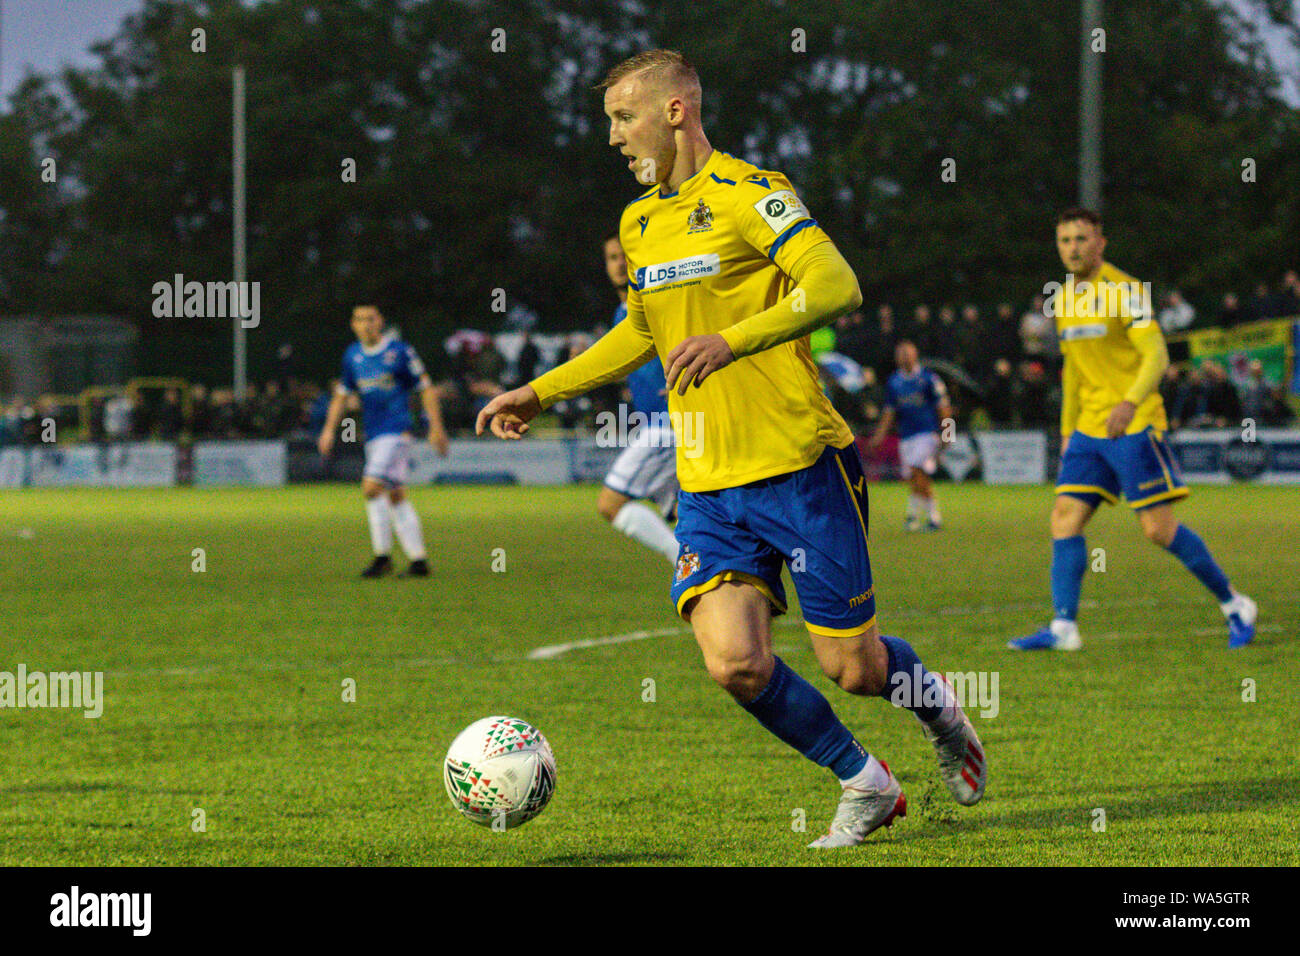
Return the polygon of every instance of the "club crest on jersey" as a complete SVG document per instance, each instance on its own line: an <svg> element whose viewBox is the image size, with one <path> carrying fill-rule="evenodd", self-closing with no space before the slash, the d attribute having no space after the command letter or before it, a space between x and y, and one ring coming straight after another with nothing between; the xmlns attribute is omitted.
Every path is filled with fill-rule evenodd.
<svg viewBox="0 0 1300 956"><path fill-rule="evenodd" d="M683 550L677 561L675 576L675 582L681 582L700 570L700 556L687 548Z"/></svg>
<svg viewBox="0 0 1300 956"><path fill-rule="evenodd" d="M688 217L688 234L707 231L711 231L713 224L713 215L711 209L701 198Z"/></svg>

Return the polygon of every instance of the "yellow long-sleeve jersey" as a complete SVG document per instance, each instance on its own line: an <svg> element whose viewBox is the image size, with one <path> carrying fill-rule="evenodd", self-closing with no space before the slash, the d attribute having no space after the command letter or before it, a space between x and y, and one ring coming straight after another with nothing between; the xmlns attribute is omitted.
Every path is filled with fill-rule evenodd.
<svg viewBox="0 0 1300 956"><path fill-rule="evenodd" d="M682 395L669 390L669 414L678 437L677 464L680 487L691 492L729 488L813 465L828 444L841 449L853 440L851 431L823 394L807 333L861 302L856 277L783 176L714 150L701 169L672 193L656 186L625 207L619 233L629 269L628 316L589 350L531 383L544 407L625 375L657 353L668 368L667 354L689 336L717 333L725 338L737 359Z"/></svg>
<svg viewBox="0 0 1300 956"><path fill-rule="evenodd" d="M1126 399L1137 407L1126 434L1136 434L1151 425L1162 431L1167 427L1165 409L1157 385L1169 361L1162 333L1153 316L1149 294L1144 284L1104 261L1094 282L1086 283L1070 279L1049 298L1064 358L1061 433L1067 436L1076 430L1093 437L1107 438L1106 422L1114 407Z"/></svg>

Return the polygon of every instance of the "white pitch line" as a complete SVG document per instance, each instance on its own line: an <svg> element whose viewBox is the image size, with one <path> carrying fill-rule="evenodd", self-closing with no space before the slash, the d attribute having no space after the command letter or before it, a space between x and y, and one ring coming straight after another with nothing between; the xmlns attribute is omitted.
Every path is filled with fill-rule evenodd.
<svg viewBox="0 0 1300 956"><path fill-rule="evenodd" d="M659 637L666 637L685 634L687 629L680 627L655 630L641 630L602 637L540 647L529 652L526 656L528 660L546 660L558 657L572 650L624 643Z"/></svg>

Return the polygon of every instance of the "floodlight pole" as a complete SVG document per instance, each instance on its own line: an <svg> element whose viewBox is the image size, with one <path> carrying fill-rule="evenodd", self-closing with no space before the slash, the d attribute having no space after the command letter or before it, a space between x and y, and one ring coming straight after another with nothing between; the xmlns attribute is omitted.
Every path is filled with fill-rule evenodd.
<svg viewBox="0 0 1300 956"><path fill-rule="evenodd" d="M1082 0L1081 28L1080 116L1079 177L1079 203L1100 213L1102 205L1102 52L1093 49L1093 34L1101 28L1103 13L1103 0Z"/></svg>
<svg viewBox="0 0 1300 956"><path fill-rule="evenodd" d="M237 65L233 70L232 174L233 184L233 269L237 292L235 302L250 301L243 293L246 276L246 257L245 104L245 69ZM247 362L245 330L240 308L235 308L233 320L233 377L235 401L239 401L246 390L247 378Z"/></svg>

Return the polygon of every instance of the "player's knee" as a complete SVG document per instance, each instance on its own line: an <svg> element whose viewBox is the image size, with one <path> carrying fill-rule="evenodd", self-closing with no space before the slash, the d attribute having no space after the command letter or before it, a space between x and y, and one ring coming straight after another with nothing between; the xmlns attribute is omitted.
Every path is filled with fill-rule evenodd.
<svg viewBox="0 0 1300 956"><path fill-rule="evenodd" d="M860 696L877 696L884 688L887 675L887 658L874 653L870 641L857 645L852 652L845 653L828 666L823 662L823 672L842 689L848 693ZM875 644L882 647L876 639Z"/></svg>
<svg viewBox="0 0 1300 956"><path fill-rule="evenodd" d="M389 500L392 505L400 505L405 499L404 489L396 488L389 491L388 496Z"/></svg>
<svg viewBox="0 0 1300 956"><path fill-rule="evenodd" d="M859 696L877 696L884 687L884 674L878 672L868 663L854 662L843 668L833 679L840 688L849 693Z"/></svg>
<svg viewBox="0 0 1300 956"><path fill-rule="evenodd" d="M1171 544L1176 532L1176 526L1168 527L1159 522L1151 521L1142 521L1142 530L1146 538L1155 544L1166 548Z"/></svg>
<svg viewBox="0 0 1300 956"><path fill-rule="evenodd" d="M1058 501L1051 512L1050 523L1050 529L1054 538L1071 537L1080 533L1083 525L1077 510L1068 504Z"/></svg>
<svg viewBox="0 0 1300 956"><path fill-rule="evenodd" d="M603 497L597 498L596 509L598 514L608 522L613 522L621 508L621 503L616 504L609 501Z"/></svg>
<svg viewBox="0 0 1300 956"><path fill-rule="evenodd" d="M737 658L711 658L706 661L706 666L711 679L734 697L743 702L751 700L759 695L770 679L774 662L771 656L757 654L749 657Z"/></svg>

